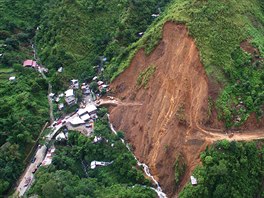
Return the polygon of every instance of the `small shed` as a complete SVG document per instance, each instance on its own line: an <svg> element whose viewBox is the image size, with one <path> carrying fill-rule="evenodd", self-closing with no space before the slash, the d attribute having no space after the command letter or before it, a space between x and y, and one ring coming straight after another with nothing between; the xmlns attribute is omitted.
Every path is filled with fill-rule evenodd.
<svg viewBox="0 0 264 198"><path fill-rule="evenodd" d="M64 108L64 104L62 103L61 102L58 106L58 108L60 111Z"/></svg>
<svg viewBox="0 0 264 198"><path fill-rule="evenodd" d="M66 140L67 139L64 133L63 132L59 133L56 137L56 140L61 141L62 140Z"/></svg>
<svg viewBox="0 0 264 198"><path fill-rule="evenodd" d="M60 74L63 70L63 67L61 67L57 70Z"/></svg>
<svg viewBox="0 0 264 198"><path fill-rule="evenodd" d="M55 93L50 93L49 96L51 98L53 98L55 95Z"/></svg>
<svg viewBox="0 0 264 198"><path fill-rule="evenodd" d="M71 85L73 89L78 89L79 88L79 84L78 80L74 79L72 80L71 81Z"/></svg>
<svg viewBox="0 0 264 198"><path fill-rule="evenodd" d="M11 76L10 78L9 76L9 81L15 81L16 77L15 76Z"/></svg>
<svg viewBox="0 0 264 198"><path fill-rule="evenodd" d="M197 179L193 176L191 176L190 179L191 179L191 183L193 186L197 185Z"/></svg>

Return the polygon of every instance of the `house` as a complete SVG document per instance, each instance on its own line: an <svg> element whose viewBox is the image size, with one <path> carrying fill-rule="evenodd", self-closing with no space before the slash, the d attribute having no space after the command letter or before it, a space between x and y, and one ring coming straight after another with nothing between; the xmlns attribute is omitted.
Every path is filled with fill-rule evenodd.
<svg viewBox="0 0 264 198"><path fill-rule="evenodd" d="M9 81L15 81L16 77L15 76L11 76L10 78L9 76Z"/></svg>
<svg viewBox="0 0 264 198"><path fill-rule="evenodd" d="M87 113L88 113L86 109L87 108L80 108L77 112L78 115L81 116Z"/></svg>
<svg viewBox="0 0 264 198"><path fill-rule="evenodd" d="M64 104L62 103L61 102L58 106L58 108L60 111L64 108Z"/></svg>
<svg viewBox="0 0 264 198"><path fill-rule="evenodd" d="M39 66L36 61L30 60L25 60L23 64L24 67L30 67L34 68Z"/></svg>
<svg viewBox="0 0 264 198"><path fill-rule="evenodd" d="M80 108L77 113L80 117L81 116L88 113L90 115L96 114L97 112L97 107L96 106L92 104L88 104L85 108Z"/></svg>
<svg viewBox="0 0 264 198"><path fill-rule="evenodd" d="M97 165L98 166L107 166L113 163L113 161L111 162L104 162L96 161L92 161L91 164L91 169L95 169Z"/></svg>
<svg viewBox="0 0 264 198"><path fill-rule="evenodd" d="M88 85L82 85L81 90L82 88L82 93L85 95L89 95L91 93Z"/></svg>
<svg viewBox="0 0 264 198"><path fill-rule="evenodd" d="M78 89L79 88L79 84L78 80L74 79L72 80L71 81L71 87L74 89Z"/></svg>
<svg viewBox="0 0 264 198"><path fill-rule="evenodd" d="M80 117L76 116L68 120L73 127L74 127L81 125L86 123L80 118Z"/></svg>
<svg viewBox="0 0 264 198"><path fill-rule="evenodd" d="M158 14L153 14L150 16L154 17L158 17L160 15Z"/></svg>
<svg viewBox="0 0 264 198"><path fill-rule="evenodd" d="M56 140L61 141L62 140L66 140L67 139L64 133L63 132L59 133L56 137Z"/></svg>
<svg viewBox="0 0 264 198"><path fill-rule="evenodd" d="M63 67L61 67L57 70L60 74L63 70Z"/></svg>
<svg viewBox="0 0 264 198"><path fill-rule="evenodd" d="M76 99L74 94L73 89L68 89L70 90L65 91L65 100L69 106L70 105L76 103Z"/></svg>
<svg viewBox="0 0 264 198"><path fill-rule="evenodd" d="M90 115L98 113L97 112L97 108L94 104L90 104L85 107L87 108L85 108Z"/></svg>
<svg viewBox="0 0 264 198"><path fill-rule="evenodd" d="M97 82L98 86L100 86L104 84L104 82L103 81L99 81Z"/></svg>
<svg viewBox="0 0 264 198"><path fill-rule="evenodd" d="M53 98L55 95L55 93L50 93L49 96L51 98Z"/></svg>
<svg viewBox="0 0 264 198"><path fill-rule="evenodd" d="M143 36L144 32L139 32L138 34L139 36Z"/></svg>
<svg viewBox="0 0 264 198"><path fill-rule="evenodd" d="M84 121L88 121L90 119L90 115L87 113L79 117Z"/></svg>
<svg viewBox="0 0 264 198"><path fill-rule="evenodd" d="M191 183L193 186L197 185L197 179L193 176L189 177L191 178Z"/></svg>

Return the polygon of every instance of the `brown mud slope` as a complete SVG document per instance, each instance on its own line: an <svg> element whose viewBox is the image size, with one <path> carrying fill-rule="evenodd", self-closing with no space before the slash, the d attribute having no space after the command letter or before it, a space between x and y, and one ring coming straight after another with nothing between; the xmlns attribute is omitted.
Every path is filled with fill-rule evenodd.
<svg viewBox="0 0 264 198"><path fill-rule="evenodd" d="M111 87L112 91L119 100L102 101L102 104L115 104L110 113L110 119L116 129L124 131L126 138L132 145L135 155L143 162L148 164L152 173L160 183L164 191L171 197L179 192L189 179L190 174L199 162L199 155L208 145L215 141L224 139L240 141L247 141L259 139L264 139L263 119L257 123L254 114L252 114L239 133L231 135L225 134L223 128L223 124L216 120L216 111L208 119L208 93L215 100L220 89L219 85L215 84L213 79L208 79L199 58L199 53L192 38L188 36L188 32L185 26L169 22L164 25L163 32L163 39L150 56L146 56L143 49L139 50L132 61L131 65L112 83ZM187 167L186 171L182 178L180 183L176 185L174 178L174 164L178 155L183 160ZM156 67L155 71L150 77L146 88L136 86L138 78L148 67Z"/></svg>
<svg viewBox="0 0 264 198"><path fill-rule="evenodd" d="M188 176L190 172L199 161L199 153L206 147L207 143L203 134L198 132L196 125L207 122L208 84L208 80L203 67L200 61L199 53L192 38L188 36L188 32L185 26L169 22L164 25L163 32L163 39L153 52L148 56L145 55L143 49L138 52L132 61L131 65L113 82L111 87L116 96L126 102L130 103L135 102L143 104L141 105L119 106L111 109L111 121L116 129L125 131L127 140L133 145L134 152L139 159L149 165L153 174L158 180L165 191L171 197L182 185L176 186L174 180L174 163L177 155L183 155L188 166L186 176ZM139 73L150 66L155 66L156 70L149 81L146 89L138 87L136 83Z"/></svg>

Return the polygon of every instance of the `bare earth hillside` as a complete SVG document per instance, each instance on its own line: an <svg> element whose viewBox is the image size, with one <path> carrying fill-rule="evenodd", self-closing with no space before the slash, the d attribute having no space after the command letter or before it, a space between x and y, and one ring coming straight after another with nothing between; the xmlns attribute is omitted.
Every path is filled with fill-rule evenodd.
<svg viewBox="0 0 264 198"><path fill-rule="evenodd" d="M165 192L171 197L181 189L188 179L191 172L199 162L199 158L200 152L204 150L206 146L216 139L224 139L227 135L219 133L217 136L213 136L208 130L202 128L208 120L208 79L204 69L200 61L199 54L194 41L188 34L188 31L184 25L177 25L168 21L164 26L163 31L163 39L153 52L147 57L142 49L136 54L130 66L121 74L115 80L111 86L112 91L122 102L131 104L135 103L135 105L121 105L113 108L110 115L111 121L116 129L121 130L125 132L125 137L132 146L135 154L139 159L149 165L153 174L157 178ZM177 188L174 179L174 165L176 156L182 155L187 166L187 170L180 184ZM155 71L150 77L146 88L137 86L138 75L150 67L155 67ZM209 123L215 123L212 119ZM216 132L221 132L221 130L216 130Z"/></svg>

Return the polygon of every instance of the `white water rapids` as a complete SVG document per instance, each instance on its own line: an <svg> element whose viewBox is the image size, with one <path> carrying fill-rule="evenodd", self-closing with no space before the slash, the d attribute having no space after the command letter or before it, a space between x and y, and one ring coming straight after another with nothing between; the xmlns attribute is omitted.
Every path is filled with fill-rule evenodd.
<svg viewBox="0 0 264 198"><path fill-rule="evenodd" d="M163 192L159 184L155 178L151 175L149 168L145 163L142 163L139 161L131 150L129 146L124 140L125 139L120 138L122 142L132 154L137 162L138 166L143 166L144 171L147 176L155 183L157 187L155 188L150 188L156 192L159 198L167 198L166 194ZM111 129L112 132L116 135L117 135L117 133L112 124L110 121L109 114L107 114L109 125Z"/></svg>

